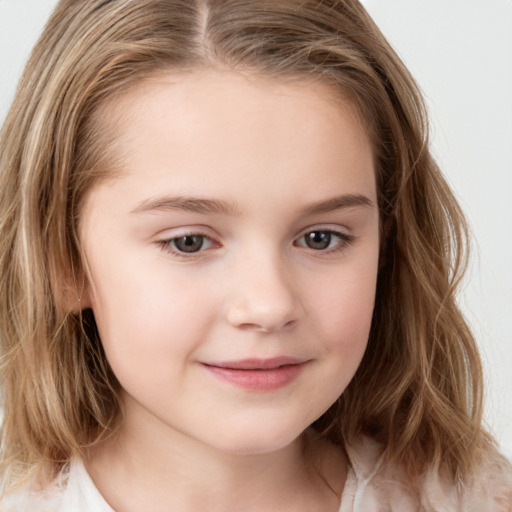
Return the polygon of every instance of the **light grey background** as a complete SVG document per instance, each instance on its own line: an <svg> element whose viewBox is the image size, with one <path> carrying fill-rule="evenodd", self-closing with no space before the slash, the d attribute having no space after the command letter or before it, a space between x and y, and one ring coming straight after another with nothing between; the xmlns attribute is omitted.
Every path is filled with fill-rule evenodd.
<svg viewBox="0 0 512 512"><path fill-rule="evenodd" d="M426 96L431 113L434 151L469 218L475 239L472 267L466 283L461 302L472 324L482 349L487 385L486 418L506 454L512 455L512 0L363 0L364 4L417 79ZM0 0L0 122L3 121L27 56L56 0Z"/></svg>

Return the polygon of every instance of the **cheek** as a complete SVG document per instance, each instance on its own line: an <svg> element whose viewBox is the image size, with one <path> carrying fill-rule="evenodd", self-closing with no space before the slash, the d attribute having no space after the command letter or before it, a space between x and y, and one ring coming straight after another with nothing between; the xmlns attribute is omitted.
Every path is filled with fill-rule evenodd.
<svg viewBox="0 0 512 512"><path fill-rule="evenodd" d="M335 273L331 277L325 284L323 292L316 295L314 302L315 306L316 330L320 334L318 338L321 342L326 363L323 372L324 385L328 387L332 402L342 394L357 370L365 352L367 344L372 321L375 297L377 272L377 250L368 252L367 257L347 266Z"/></svg>
<svg viewBox="0 0 512 512"><path fill-rule="evenodd" d="M93 300L92 304L101 339L111 366L116 373L122 372L123 368L151 366L157 374L159 366L163 366L165 361L168 369L170 361L182 360L195 350L203 338L213 315L212 300L205 292L181 276L170 276L154 265L146 265L135 270L130 266L126 268L118 268L114 271L97 273Z"/></svg>
<svg viewBox="0 0 512 512"><path fill-rule="evenodd" d="M357 351L362 347L366 346L370 330L374 306L375 289L373 287L365 289L361 287L352 287L346 286L342 297L338 294L332 298L332 300L324 304L326 321L326 326L329 331L329 340L333 347L348 351L353 350Z"/></svg>
<svg viewBox="0 0 512 512"><path fill-rule="evenodd" d="M314 304L316 315L326 334L325 338L333 347L343 346L348 349L359 346L367 342L373 314L376 289L377 269L376 257L353 265L333 274L324 288L323 292L316 294Z"/></svg>
<svg viewBox="0 0 512 512"><path fill-rule="evenodd" d="M357 371L367 346L374 306L376 279L376 264L372 258L367 265L348 265L341 269L339 268L323 281L324 286L311 296L311 318L315 320L311 330L319 350L318 364L315 375L310 384L311 393L305 406L312 418L316 419L332 405L344 391Z"/></svg>

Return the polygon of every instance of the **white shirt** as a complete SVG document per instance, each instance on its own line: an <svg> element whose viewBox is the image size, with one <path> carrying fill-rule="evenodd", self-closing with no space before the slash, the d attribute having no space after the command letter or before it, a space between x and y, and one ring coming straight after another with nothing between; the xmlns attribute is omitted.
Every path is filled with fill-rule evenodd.
<svg viewBox="0 0 512 512"><path fill-rule="evenodd" d="M489 464L474 488L466 490L461 497L453 486L447 485L434 475L426 478L421 504L408 488L406 475L391 467L385 467L379 455L378 445L368 438L363 438L358 445L347 450L350 461L350 465L340 505L339 512L410 512L414 510L425 512L512 512L512 468L502 460L497 459ZM1 512L115 512L108 504L97 489L80 459L76 458L71 461L68 471L54 487L44 492L19 491L5 499Z"/></svg>

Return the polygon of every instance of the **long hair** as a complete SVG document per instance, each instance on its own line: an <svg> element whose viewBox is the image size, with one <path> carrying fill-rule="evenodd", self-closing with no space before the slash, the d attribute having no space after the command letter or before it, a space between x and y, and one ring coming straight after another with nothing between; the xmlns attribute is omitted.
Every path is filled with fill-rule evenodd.
<svg viewBox="0 0 512 512"><path fill-rule="evenodd" d="M1 384L4 412L0 468L5 482L15 482L33 472L56 473L68 459L112 432L120 413L119 386L105 358L91 311L71 312L62 297L79 287L84 275L78 227L83 197L95 182L107 178L115 162L109 161L111 144L104 122L110 101L152 75L170 70L185 71L212 68L256 73L280 80L320 81L339 89L356 106L371 138L375 156L382 237L376 304L368 347L358 371L340 399L314 424L322 435L343 446L363 433L380 441L385 454L416 476L432 467L445 468L453 478L465 478L493 442L482 428L482 380L480 360L474 340L456 304L455 292L466 264L467 228L462 214L429 151L427 118L420 93L406 68L357 0L62 0L52 15L29 60L0 136L0 338L2 355Z"/></svg>

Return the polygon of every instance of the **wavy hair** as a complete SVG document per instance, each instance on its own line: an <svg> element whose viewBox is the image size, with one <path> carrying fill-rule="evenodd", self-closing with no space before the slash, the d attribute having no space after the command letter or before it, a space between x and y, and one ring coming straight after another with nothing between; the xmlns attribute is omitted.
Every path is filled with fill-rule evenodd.
<svg viewBox="0 0 512 512"><path fill-rule="evenodd" d="M0 300L1 384L4 412L0 457L4 482L15 482L35 471L54 475L73 454L78 454L114 430L120 413L119 386L104 356L91 311L70 312L63 297L78 287L84 274L78 229L82 199L92 185L110 175L109 147L114 143L101 121L110 100L154 74L171 70L183 71L213 68L258 73L278 80L319 80L341 90L355 105L371 136L375 157L382 232L382 244L375 311L368 347L357 373L338 401L315 423L322 436L344 446L362 432L379 440L388 459L400 462L413 476L432 468L445 468L454 479L465 479L493 443L482 427L482 369L475 342L456 304L455 292L466 265L467 227L459 207L429 151L427 118L421 95L410 74L361 5L354 0L60 0L28 62L0 137Z"/></svg>

